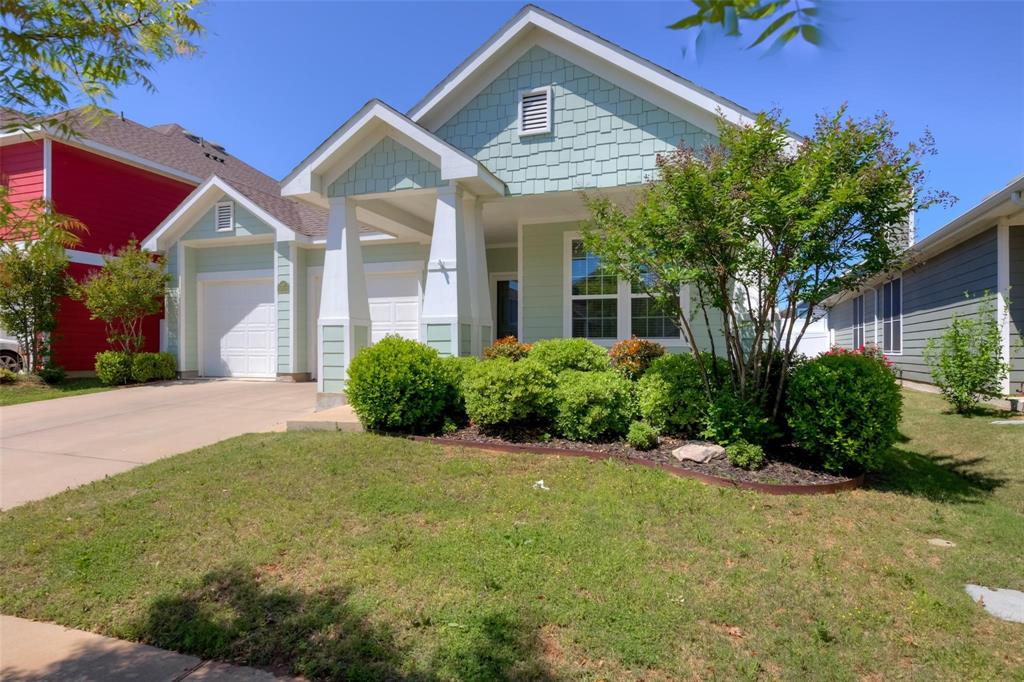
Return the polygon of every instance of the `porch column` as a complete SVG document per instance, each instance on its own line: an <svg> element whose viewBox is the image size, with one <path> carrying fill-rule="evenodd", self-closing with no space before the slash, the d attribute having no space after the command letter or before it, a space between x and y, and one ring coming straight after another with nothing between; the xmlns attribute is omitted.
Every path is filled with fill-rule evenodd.
<svg viewBox="0 0 1024 682"><path fill-rule="evenodd" d="M348 366L355 354L369 343L370 319L358 225L356 220L354 200L341 197L330 200L318 327L318 407L325 407L342 403Z"/></svg>
<svg viewBox="0 0 1024 682"><path fill-rule="evenodd" d="M1009 217L1002 217L997 224L997 280L996 303L996 318L1000 327L1000 353L1004 362L1012 368L1010 315L1009 313L1010 277ZM1002 390L1007 396L1010 392L1010 371L1002 381Z"/></svg>
<svg viewBox="0 0 1024 682"><path fill-rule="evenodd" d="M467 264L469 287L469 298L472 338L470 351L472 355L481 356L484 348L491 343L491 313L490 290L486 257L482 215L482 203L474 196L466 192L462 198L467 251Z"/></svg>
<svg viewBox="0 0 1024 682"><path fill-rule="evenodd" d="M454 183L437 189L435 213L423 298L420 338L443 355L470 355L472 348L472 329L469 292L471 285L468 272L468 256L462 192Z"/></svg>

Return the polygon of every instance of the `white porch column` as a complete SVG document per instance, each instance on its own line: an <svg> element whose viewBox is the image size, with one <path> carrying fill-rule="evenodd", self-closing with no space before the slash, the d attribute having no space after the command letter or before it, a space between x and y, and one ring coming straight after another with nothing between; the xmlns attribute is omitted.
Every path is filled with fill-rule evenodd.
<svg viewBox="0 0 1024 682"><path fill-rule="evenodd" d="M486 257L482 215L482 205L476 197L465 192L462 199L466 240L469 299L472 338L470 351L472 355L481 356L484 348L491 343L491 313L490 290Z"/></svg>
<svg viewBox="0 0 1024 682"><path fill-rule="evenodd" d="M997 280L996 303L996 318L1000 326L1001 340L1001 355L1003 360L1007 365L1011 365L1011 349L1010 318L1008 306L1008 298L1010 294L1010 267L1009 218L1004 217L997 223ZM1002 383L1002 389L1005 395L1010 393L1010 380L1008 372Z"/></svg>
<svg viewBox="0 0 1024 682"><path fill-rule="evenodd" d="M424 290L420 337L426 344L436 349L442 355L469 355L472 344L472 329L469 292L471 284L468 275L468 254L461 188L452 183L445 187L438 188L433 229Z"/></svg>
<svg viewBox="0 0 1024 682"><path fill-rule="evenodd" d="M328 222L318 325L318 392L322 394L336 394L337 398L325 396L317 402L322 407L342 402L340 395L344 388L347 370L353 356L369 343L370 319L358 224L355 215L354 200L343 198L330 198L330 209Z"/></svg>

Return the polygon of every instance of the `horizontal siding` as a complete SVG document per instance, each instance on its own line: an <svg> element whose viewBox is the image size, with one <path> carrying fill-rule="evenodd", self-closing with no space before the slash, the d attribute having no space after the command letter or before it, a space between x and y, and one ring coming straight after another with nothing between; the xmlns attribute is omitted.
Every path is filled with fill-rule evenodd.
<svg viewBox="0 0 1024 682"><path fill-rule="evenodd" d="M391 244L369 245L363 244L362 249L364 263L380 263L410 261L425 261L429 256L429 245L417 244Z"/></svg>
<svg viewBox="0 0 1024 682"><path fill-rule="evenodd" d="M517 249L514 247L502 247L498 248L486 248L486 256L487 268L490 273L503 272L517 272L518 264Z"/></svg>
<svg viewBox="0 0 1024 682"><path fill-rule="evenodd" d="M539 225L527 225L522 227L523 262L523 280L520 284L523 315L519 323L522 340L528 342L563 336L564 250L564 233L580 229L578 222Z"/></svg>
<svg viewBox="0 0 1024 682"><path fill-rule="evenodd" d="M44 192L44 176L43 143L39 141L29 141L2 147L0 151L0 184L8 189L8 200L17 208L42 197Z"/></svg>
<svg viewBox="0 0 1024 682"><path fill-rule="evenodd" d="M277 315L277 371L281 373L288 373L292 371L292 364L290 344L291 336L291 316L292 312L294 284L293 277L294 269L291 259L291 248L292 242L278 242L275 246L277 274L275 288L275 292Z"/></svg>
<svg viewBox="0 0 1024 682"><path fill-rule="evenodd" d="M208 248L199 248L189 249L189 256L194 259L196 273L208 273L253 270L268 270L274 268L274 244L250 244Z"/></svg>
<svg viewBox="0 0 1024 682"><path fill-rule="evenodd" d="M1010 264L1010 321L1011 343L1011 390L1024 393L1024 225L1013 225L1009 228Z"/></svg>
<svg viewBox="0 0 1024 682"><path fill-rule="evenodd" d="M853 299L843 301L835 306L829 311L828 318L828 326L833 335L833 343L837 346L845 348L852 348L853 344L853 332L852 328L853 320Z"/></svg>

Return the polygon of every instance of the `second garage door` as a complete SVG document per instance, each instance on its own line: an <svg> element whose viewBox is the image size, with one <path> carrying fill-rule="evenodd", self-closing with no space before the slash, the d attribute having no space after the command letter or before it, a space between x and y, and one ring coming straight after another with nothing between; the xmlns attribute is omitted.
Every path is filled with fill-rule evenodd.
<svg viewBox="0 0 1024 682"><path fill-rule="evenodd" d="M203 376L244 377L273 377L276 373L276 352L275 343L276 331L274 293L271 279L234 282L206 282L202 288L202 316L200 334Z"/></svg>
<svg viewBox="0 0 1024 682"><path fill-rule="evenodd" d="M419 337L420 287L420 275L412 273L406 274L389 273L367 275L367 291L370 315L372 325L371 342L376 343L387 335L394 334L415 340Z"/></svg>

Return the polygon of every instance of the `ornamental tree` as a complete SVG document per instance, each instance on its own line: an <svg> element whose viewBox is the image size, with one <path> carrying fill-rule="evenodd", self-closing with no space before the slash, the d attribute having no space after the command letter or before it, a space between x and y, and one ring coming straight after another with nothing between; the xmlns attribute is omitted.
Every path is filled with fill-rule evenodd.
<svg viewBox="0 0 1024 682"><path fill-rule="evenodd" d="M169 276L164 270L162 257L140 249L137 241L133 240L113 254L105 257L103 266L89 275L82 283L75 287L74 296L83 301L90 314L90 319L100 319L105 323L108 343L115 349L128 354L137 353L143 346L145 341L142 326L144 318L160 312Z"/></svg>
<svg viewBox="0 0 1024 682"><path fill-rule="evenodd" d="M823 311L823 301L842 290L858 288L870 278L902 265L913 211L950 198L944 193L925 193L921 158L934 152L931 137L900 147L892 123L883 115L861 121L846 117L845 106L832 116L818 116L810 137L795 140L778 111L759 114L751 124L739 126L720 120L717 143L700 150L683 148L659 158L657 177L636 195L634 204L626 209L601 196L587 197L592 219L583 227L585 247L677 322L699 367L708 400L712 400L721 381L697 349L709 349L712 358L727 358L731 371L726 380L737 396L777 415L786 374L806 328ZM696 300L690 317L684 314L679 291L688 284Z"/></svg>

